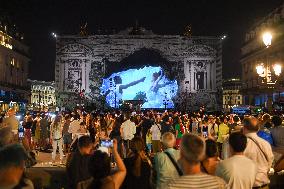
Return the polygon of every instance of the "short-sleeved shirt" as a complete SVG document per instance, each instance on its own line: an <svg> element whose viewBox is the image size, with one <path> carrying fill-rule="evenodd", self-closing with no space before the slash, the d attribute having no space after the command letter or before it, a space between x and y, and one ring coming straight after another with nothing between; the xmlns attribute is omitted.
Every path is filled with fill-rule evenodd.
<svg viewBox="0 0 284 189"><path fill-rule="evenodd" d="M178 139L182 138L182 134L183 135L181 131L181 127L180 124L176 124L175 126L175 130L178 131L177 138Z"/></svg>
<svg viewBox="0 0 284 189"><path fill-rule="evenodd" d="M163 189L167 182L174 178L180 177L175 167L167 155L163 152L160 152L155 155L154 160L155 169L157 173L157 188L160 189L160 188ZM180 158L180 151L172 148L169 148L164 151L168 152L176 161Z"/></svg>
<svg viewBox="0 0 284 189"><path fill-rule="evenodd" d="M207 174L201 173L200 174L190 175L185 175L170 181L164 188L167 189L222 189L226 188L226 184L224 180L216 176L212 176Z"/></svg>
<svg viewBox="0 0 284 189"><path fill-rule="evenodd" d="M226 124L222 123L221 123L218 128L218 137L217 142L222 143L224 142L225 136L229 134L229 128Z"/></svg>

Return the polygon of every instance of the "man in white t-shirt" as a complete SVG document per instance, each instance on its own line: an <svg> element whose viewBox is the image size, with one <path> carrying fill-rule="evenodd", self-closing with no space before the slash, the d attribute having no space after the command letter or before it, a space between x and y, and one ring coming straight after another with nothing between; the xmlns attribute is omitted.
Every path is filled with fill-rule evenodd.
<svg viewBox="0 0 284 189"><path fill-rule="evenodd" d="M244 155L244 152L246 148L247 143L247 139L245 135L239 132L235 132L237 133L232 133L229 138L230 151L232 155L231 157L221 162L217 167L216 171L216 175L224 179L228 184L229 188L233 189L248 188L252 188L255 181L257 170L256 164L251 160Z"/></svg>
<svg viewBox="0 0 284 189"><path fill-rule="evenodd" d="M136 132L136 127L134 122L130 121L130 116L131 115L127 114L125 115L126 121L123 122L121 126L121 136L123 140L124 144L124 157L126 157L126 150L129 149L129 142L133 139Z"/></svg>
<svg viewBox="0 0 284 189"><path fill-rule="evenodd" d="M268 188L268 186L270 182L268 175L268 173L272 165L272 163L274 159L274 154L273 156L271 145L265 140L261 138L257 135L257 133L259 129L259 125L258 120L254 117L250 117L248 118L244 118L243 123L243 132L246 136L248 140L247 141L247 146L244 152L244 155L253 161L257 166L257 172L255 182L253 187L266 188Z"/></svg>
<svg viewBox="0 0 284 189"><path fill-rule="evenodd" d="M161 126L156 120L156 124L155 122L151 127L150 130L152 134L152 143L153 153L156 153L160 151L160 147L161 133Z"/></svg>

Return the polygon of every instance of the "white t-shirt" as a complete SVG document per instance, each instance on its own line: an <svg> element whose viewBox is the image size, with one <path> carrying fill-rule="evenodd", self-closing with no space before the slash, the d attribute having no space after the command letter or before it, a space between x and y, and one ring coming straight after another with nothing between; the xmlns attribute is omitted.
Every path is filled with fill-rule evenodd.
<svg viewBox="0 0 284 189"><path fill-rule="evenodd" d="M160 140L161 138L161 134L160 129L161 131L161 125L159 124L154 124L150 129L150 130L152 133L152 140Z"/></svg>
<svg viewBox="0 0 284 189"><path fill-rule="evenodd" d="M224 179L228 184L229 188L234 189L239 189L243 188L244 189L248 188L252 188L255 181L257 170L257 168L254 162L245 156L243 155L235 155L225 160L221 161L217 167L216 172L216 176L218 176Z"/></svg>
<svg viewBox="0 0 284 189"><path fill-rule="evenodd" d="M135 123L130 121L131 120L125 120L127 121L123 122L121 126L122 130L122 138L125 140L132 140L134 137L135 132L136 134L136 128Z"/></svg>
<svg viewBox="0 0 284 189"><path fill-rule="evenodd" d="M71 122L69 128L68 132L74 134L78 133L79 129L80 131L80 126L81 120L75 120Z"/></svg>

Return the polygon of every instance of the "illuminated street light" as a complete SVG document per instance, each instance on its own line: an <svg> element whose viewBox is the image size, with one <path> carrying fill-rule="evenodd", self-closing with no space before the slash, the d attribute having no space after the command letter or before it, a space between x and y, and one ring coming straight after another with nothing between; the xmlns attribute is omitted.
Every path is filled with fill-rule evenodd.
<svg viewBox="0 0 284 189"><path fill-rule="evenodd" d="M228 36L225 35L221 37L221 40L223 40Z"/></svg>
<svg viewBox="0 0 284 189"><path fill-rule="evenodd" d="M53 32L52 33L51 35L55 38L57 37L57 34Z"/></svg>
<svg viewBox="0 0 284 189"><path fill-rule="evenodd" d="M265 32L262 37L263 42L267 48L271 46L272 36L273 35L269 32Z"/></svg>
<svg viewBox="0 0 284 189"><path fill-rule="evenodd" d="M280 75L282 71L282 66L279 64L275 64L273 65L273 69L274 71L276 76L280 76Z"/></svg>
<svg viewBox="0 0 284 189"><path fill-rule="evenodd" d="M264 68L263 64L260 64L256 66L257 73L258 75L262 75L264 72Z"/></svg>

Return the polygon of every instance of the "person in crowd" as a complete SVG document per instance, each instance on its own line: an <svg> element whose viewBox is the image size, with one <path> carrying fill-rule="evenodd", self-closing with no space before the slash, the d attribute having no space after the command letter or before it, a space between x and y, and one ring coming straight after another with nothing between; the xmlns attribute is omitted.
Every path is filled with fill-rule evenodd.
<svg viewBox="0 0 284 189"><path fill-rule="evenodd" d="M31 128L33 123L33 119L29 112L28 111L25 117L23 122L24 132L24 136L27 141L27 142L29 146L33 145L31 143Z"/></svg>
<svg viewBox="0 0 284 189"><path fill-rule="evenodd" d="M141 137L135 137L131 142L130 152L127 157L124 161L127 171L127 174L124 182L122 186L123 189L134 189L132 188L139 189L150 188L149 177L150 179L151 169L152 165L150 160L147 156L144 150L145 149L144 144L144 143Z"/></svg>
<svg viewBox="0 0 284 189"><path fill-rule="evenodd" d="M122 154L121 148L122 144L121 130L121 125L120 120L119 118L115 118L115 119L114 123L113 128L110 134L110 139L116 139L118 144L118 150L119 154Z"/></svg>
<svg viewBox="0 0 284 189"><path fill-rule="evenodd" d="M11 127L3 127L1 128L0 129L0 148L12 143L13 143L13 136L14 138L13 133Z"/></svg>
<svg viewBox="0 0 284 189"><path fill-rule="evenodd" d="M49 129L48 116L44 114L42 114L42 119L40 121L40 141L41 139L40 145L41 149L45 151L46 150L47 150L49 142L49 138L48 131Z"/></svg>
<svg viewBox="0 0 284 189"><path fill-rule="evenodd" d="M36 150L40 149L41 145L40 146L41 142L41 129L40 122L42 118L40 117L36 119L35 128L36 126L35 130L34 141L35 148Z"/></svg>
<svg viewBox="0 0 284 189"><path fill-rule="evenodd" d="M11 129L13 133L14 137L13 137L15 141L18 141L18 136L19 122L15 115L16 115L16 113L14 109L12 108L10 109L9 109L7 113L7 117L4 118L3 123L5 125L9 127L11 127Z"/></svg>
<svg viewBox="0 0 284 189"><path fill-rule="evenodd" d="M269 114L265 113L261 118L260 121L259 125L260 123L260 130L263 130L265 128L271 128L272 126L271 120L271 116Z"/></svg>
<svg viewBox="0 0 284 189"><path fill-rule="evenodd" d="M149 154L151 154L152 150L152 134L150 130L151 129L149 129L146 135L146 149Z"/></svg>
<svg viewBox="0 0 284 189"><path fill-rule="evenodd" d="M268 188L268 185L270 182L268 175L268 173L272 165L273 160L274 158L270 144L266 141L258 136L257 137L257 132L259 129L259 125L258 120L254 117L246 117L243 121L243 132L246 136L248 140L247 141L247 146L244 152L244 155L255 162L257 167L257 172L255 181L253 185L253 187L264 188Z"/></svg>
<svg viewBox="0 0 284 189"><path fill-rule="evenodd" d="M34 187L32 181L27 178L24 174L25 166L25 161L27 160L28 156L26 152L23 147L19 144L11 144L13 145L8 145L0 149L0 188L3 189L33 189Z"/></svg>
<svg viewBox="0 0 284 189"><path fill-rule="evenodd" d="M33 150L37 150L38 140L37 141L39 134L39 129L38 131L39 125L39 123L41 118L39 113L37 113L35 119L34 117L31 129L31 140L32 138L31 143L32 141L31 149Z"/></svg>
<svg viewBox="0 0 284 189"><path fill-rule="evenodd" d="M172 180L163 188L168 189L177 189L188 188L188 187L192 188L205 189L212 188L221 189L226 188L226 183L220 178L216 176L209 175L205 173L202 173L201 166L201 162L204 158L205 154L205 143L202 138L196 135L190 134L184 134L182 138L180 152L180 162L184 175L178 178Z"/></svg>
<svg viewBox="0 0 284 189"><path fill-rule="evenodd" d="M62 132L63 136L64 149L64 153L66 154L69 153L69 149L72 142L72 136L70 132L69 134L69 129L71 121L71 117L68 113L66 116L65 114L65 119Z"/></svg>
<svg viewBox="0 0 284 189"><path fill-rule="evenodd" d="M140 115L137 115L134 120L136 127L136 132L135 136L141 136L142 132L142 126L143 120L142 120Z"/></svg>
<svg viewBox="0 0 284 189"><path fill-rule="evenodd" d="M117 171L113 174L111 174L111 159L108 154L99 150L95 151L91 158L90 159L89 167L89 171L92 176L93 177L89 179L81 182L77 184L77 189L119 189L123 182L125 178L126 174L126 168L117 150L117 142L114 138L113 143L112 153L116 162L117 167Z"/></svg>
<svg viewBox="0 0 284 189"><path fill-rule="evenodd" d="M219 159L218 154L219 156L217 144L214 140L210 139L207 139L205 142L206 145L205 158L201 163L202 170L203 172L208 174L213 175L215 174L216 168L220 161L220 157Z"/></svg>
<svg viewBox="0 0 284 189"><path fill-rule="evenodd" d="M235 115L233 116L232 114L230 117L230 123L228 124L229 128L229 133L231 133L236 130L240 130L242 128L239 126L240 120L239 116Z"/></svg>
<svg viewBox="0 0 284 189"><path fill-rule="evenodd" d="M217 131L214 131L218 133L217 136L218 136L217 140L219 155L219 157L222 153L222 146L224 141L228 136L229 132L229 128L227 124L227 118L224 116L220 116L220 118L219 118L221 123L220 124L217 128Z"/></svg>
<svg viewBox="0 0 284 189"><path fill-rule="evenodd" d="M191 132L194 134L198 134L198 121L195 115L193 117L192 115L191 122Z"/></svg>
<svg viewBox="0 0 284 189"><path fill-rule="evenodd" d="M272 118L272 122L274 126L274 127L270 129L274 143L274 146L279 149L284 150L284 128L282 124L282 119L278 116L273 116Z"/></svg>
<svg viewBox="0 0 284 189"><path fill-rule="evenodd" d="M168 113L169 112L165 112L163 115L161 125L162 126L161 129L161 133L162 135L167 132L172 132L173 129L171 124L170 121L170 117Z"/></svg>
<svg viewBox="0 0 284 189"><path fill-rule="evenodd" d="M91 155L93 147L93 143L90 137L88 136L83 136L78 139L78 144L77 142L78 147L76 151L72 153L69 157L69 159L66 164L66 168L68 183L69 188L71 189L76 188L77 184L82 181L89 179L91 175L88 170L88 165Z"/></svg>
<svg viewBox="0 0 284 189"><path fill-rule="evenodd" d="M160 147L161 133L160 117L161 116L157 115L155 121L153 125L151 126L150 131L152 134L152 145L153 153L156 153L160 151Z"/></svg>
<svg viewBox="0 0 284 189"><path fill-rule="evenodd" d="M173 119L173 125L175 129L176 144L176 148L179 148L181 139L183 134L182 130L181 126L182 127L182 125L180 123L179 117L177 116L176 115Z"/></svg>
<svg viewBox="0 0 284 189"><path fill-rule="evenodd" d="M174 149L174 148L176 141L174 134L170 133L172 132L167 132L162 135L161 143L162 141L162 146L164 150L164 152L158 152L154 157L154 168L156 172L157 176L155 185L156 184L158 189L161 188L161 189L165 187L170 179L173 179L179 177L179 174L177 169L172 161L169 157L170 156L177 162L180 156L180 155L179 151Z"/></svg>
<svg viewBox="0 0 284 189"><path fill-rule="evenodd" d="M153 123L150 117L150 112L146 112L146 114L145 114L141 127L142 125L142 137L145 144L146 142L146 136Z"/></svg>
<svg viewBox="0 0 284 189"><path fill-rule="evenodd" d="M62 146L63 148L62 134L62 130L63 126L62 117L61 115L57 115L54 120L52 124L51 123L50 132L50 137L52 141L52 149L53 147L52 156L52 161L54 165L55 163L55 159L56 155L57 147L59 148L60 158L60 164L63 164L63 151Z"/></svg>
<svg viewBox="0 0 284 189"><path fill-rule="evenodd" d="M240 132L234 132L236 133L232 133L229 137L229 141L230 149L232 156L229 158L223 161L217 166L216 175L222 178L228 183L228 187L232 189L248 188L253 188L253 185L255 181L257 170L257 168L254 162L250 159L245 156L244 153L247 143L247 139L245 135Z"/></svg>
<svg viewBox="0 0 284 189"><path fill-rule="evenodd" d="M129 148L130 141L133 139L136 132L136 128L135 123L131 122L130 119L130 114L127 113L125 116L126 120L122 123L121 128L121 134L123 141L124 147L124 151L123 149L124 153L123 152L125 158L126 157L127 151Z"/></svg>

